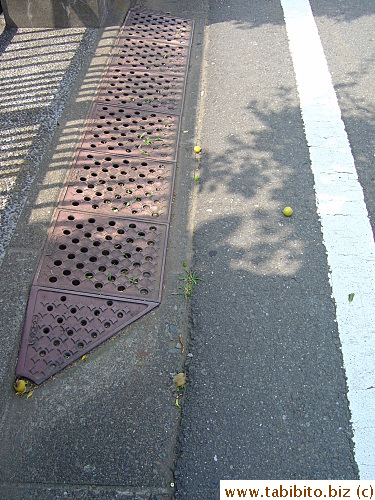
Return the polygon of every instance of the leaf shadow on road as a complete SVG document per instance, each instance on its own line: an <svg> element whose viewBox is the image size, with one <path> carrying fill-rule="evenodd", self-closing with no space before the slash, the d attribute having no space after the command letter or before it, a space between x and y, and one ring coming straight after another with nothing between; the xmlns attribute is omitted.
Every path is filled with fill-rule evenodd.
<svg viewBox="0 0 375 500"><path fill-rule="evenodd" d="M233 10L226 2L218 6L215 12L215 22L227 22L230 20L239 29L246 30L256 28L267 24L272 25L277 25L281 24L282 15L281 17L282 8L279 0L266 0L259 4L253 3L247 12L242 11L241 19L236 19L231 16ZM375 4L371 1L364 1L355 3L349 0L342 0L339 2L332 2L329 0L310 0L310 4L315 17L331 19L338 22L345 22L350 23L363 17L375 15ZM262 15L258 15L261 11Z"/></svg>
<svg viewBox="0 0 375 500"><path fill-rule="evenodd" d="M247 105L248 119L240 133L220 137L216 151L210 142L204 147L201 162L194 245L195 253L194 270L205 280L195 291L192 300L192 339L190 347L193 357L190 365L181 440L184 457L179 473L180 481L177 498L184 498L184 491L189 491L189 481L203 482L203 477L194 469L189 469L189 456L193 457L200 450L200 460L209 464L214 450L218 459L210 472L205 471L206 498L215 498L216 482L223 479L267 479L270 472L280 479L356 478L356 470L352 463L351 429L340 345L328 277L328 269L315 202L313 179L299 107L288 98L289 88L278 88L284 104L276 108L254 99ZM282 208L290 203L296 211L291 218L283 217ZM230 442L223 442L222 428L229 429ZM199 400L199 419L193 417Z"/></svg>

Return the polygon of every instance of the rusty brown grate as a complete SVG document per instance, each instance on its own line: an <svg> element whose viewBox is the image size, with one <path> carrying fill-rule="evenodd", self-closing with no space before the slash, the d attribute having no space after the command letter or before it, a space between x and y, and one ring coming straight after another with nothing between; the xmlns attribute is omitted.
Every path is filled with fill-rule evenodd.
<svg viewBox="0 0 375 500"><path fill-rule="evenodd" d="M133 9L129 14L119 35L119 44L121 41L122 37L132 37L142 39L158 41L170 44L171 43L182 45L190 45L193 28L193 21L177 18L170 15L139 9Z"/></svg>
<svg viewBox="0 0 375 500"><path fill-rule="evenodd" d="M151 218L158 222L168 222L170 214L171 194L175 164L170 162L158 161L144 157L134 157L116 154L108 154L97 151L92 151L81 150L78 154L72 169L60 206L76 210L83 210L91 213L134 218Z"/></svg>
<svg viewBox="0 0 375 500"><path fill-rule="evenodd" d="M181 75L161 73L152 73L146 70L129 68L118 65L109 69L106 75L107 83L107 87L100 94L100 100L113 105L124 106L137 109L147 109L164 113L179 114L181 110L185 80L185 76Z"/></svg>
<svg viewBox="0 0 375 500"><path fill-rule="evenodd" d="M47 241L34 281L34 285L79 291L89 293L156 301L160 300L161 281L165 250L167 225L144 221L92 215L82 212L59 210L50 235Z"/></svg>
<svg viewBox="0 0 375 500"><path fill-rule="evenodd" d="M17 368L17 376L27 378L39 384L65 367L78 359L95 347L109 338L129 324L153 309L157 304L116 299L112 297L93 297L82 293L78 295L66 290L58 291L33 287L30 296L24 331L28 333L27 338L21 344Z"/></svg>
<svg viewBox="0 0 375 500"><path fill-rule="evenodd" d="M146 158L152 158L172 161L176 160L179 129L179 116L146 110L138 110L97 103L92 110L86 133L83 138L81 148L111 152L121 151L122 154L142 156Z"/></svg>
<svg viewBox="0 0 375 500"><path fill-rule="evenodd" d="M160 302L180 125L193 25L190 21L159 13L133 9L129 13L121 29L97 94L53 221L31 288L15 376L28 378L38 385L157 306Z"/></svg>
<svg viewBox="0 0 375 500"><path fill-rule="evenodd" d="M128 66L131 68L151 72L157 72L164 74L184 75L186 70L188 47L182 46L175 46L172 44L161 44L154 42L146 42L142 40L127 38L123 38L123 44L114 50L114 55L111 60L109 66L111 68L122 66Z"/></svg>

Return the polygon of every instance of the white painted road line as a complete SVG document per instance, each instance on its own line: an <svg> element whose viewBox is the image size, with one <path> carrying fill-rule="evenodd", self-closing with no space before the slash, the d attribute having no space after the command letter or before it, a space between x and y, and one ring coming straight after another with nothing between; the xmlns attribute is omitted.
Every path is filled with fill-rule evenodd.
<svg viewBox="0 0 375 500"><path fill-rule="evenodd" d="M308 0L281 0L300 99L302 115L315 183L316 201L321 221L324 244L327 250L331 284L336 306L338 326L341 341L348 386L348 395L354 432L355 456L361 479L375 479L375 314L374 310L375 272L375 250L374 239L364 199L363 191L358 179L353 157L320 38ZM351 293L355 294L351 303L348 298Z"/></svg>

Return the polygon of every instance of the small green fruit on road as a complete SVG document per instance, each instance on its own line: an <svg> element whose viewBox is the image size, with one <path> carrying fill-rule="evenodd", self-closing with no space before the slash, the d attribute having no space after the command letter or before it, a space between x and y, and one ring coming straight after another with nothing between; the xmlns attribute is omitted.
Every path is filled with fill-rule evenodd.
<svg viewBox="0 0 375 500"><path fill-rule="evenodd" d="M22 379L17 379L14 385L14 388L17 394L19 394L19 395L24 393L26 389L26 384L24 380Z"/></svg>
<svg viewBox="0 0 375 500"><path fill-rule="evenodd" d="M288 206L284 208L283 213L285 216L290 217L293 213L293 211L291 207Z"/></svg>
<svg viewBox="0 0 375 500"><path fill-rule="evenodd" d="M194 152L196 153L200 153L201 151L201 147L197 145L197 146L194 147Z"/></svg>

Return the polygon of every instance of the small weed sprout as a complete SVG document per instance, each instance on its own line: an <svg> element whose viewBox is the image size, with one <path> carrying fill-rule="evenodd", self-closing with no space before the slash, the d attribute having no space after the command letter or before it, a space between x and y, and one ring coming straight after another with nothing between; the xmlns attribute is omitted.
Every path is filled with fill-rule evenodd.
<svg viewBox="0 0 375 500"><path fill-rule="evenodd" d="M184 296L185 300L188 300L192 295L195 286L199 281L203 281L203 279L199 278L196 273L192 271L187 269L187 266L185 261L184 260L183 265L185 272L186 273L184 277L180 278L179 279L179 280L184 282L183 286L179 288L182 290L179 294Z"/></svg>

